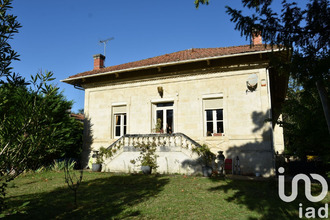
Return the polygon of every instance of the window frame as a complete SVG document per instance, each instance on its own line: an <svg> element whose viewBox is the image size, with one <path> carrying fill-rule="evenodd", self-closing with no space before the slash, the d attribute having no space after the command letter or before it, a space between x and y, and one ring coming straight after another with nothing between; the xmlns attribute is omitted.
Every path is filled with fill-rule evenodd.
<svg viewBox="0 0 330 220"><path fill-rule="evenodd" d="M113 116L113 137L115 138L119 138L127 133L127 114L125 113L114 113ZM118 125L120 129L120 134L118 137L116 134L117 129ZM115 117L120 116L120 123L121 124L117 125L116 121L117 123L117 118ZM126 121L125 119L126 117Z"/></svg>
<svg viewBox="0 0 330 220"><path fill-rule="evenodd" d="M157 111L163 111L163 120L162 118L163 124L163 131L159 133L163 133L167 134L167 130L166 126L167 122L167 112L168 110L172 110L172 125L170 134L174 132L174 101L167 101L169 102L165 102L153 103L154 106L153 111L153 118L155 123L156 124L152 125L153 130L157 129L156 128L157 118ZM161 105L163 104L165 106L158 106L156 105ZM168 104L170 105L167 105Z"/></svg>
<svg viewBox="0 0 330 220"><path fill-rule="evenodd" d="M121 102L119 103L112 103L112 110L111 108L112 113L112 117L111 129L112 131L110 136L112 136L112 138L117 139L123 136L123 135L127 134L128 130L128 124L127 103ZM120 127L120 136L117 136L116 133L116 129L119 125ZM118 126L117 123L116 118L117 116L121 116L120 119L120 123Z"/></svg>
<svg viewBox="0 0 330 220"><path fill-rule="evenodd" d="M207 137L218 136L224 136L225 132L225 124L224 103L223 96L222 92L217 94L210 94L204 95L202 96L203 104L203 115L204 121L203 136ZM208 134L208 126L211 121L212 125L212 132L209 136ZM217 118L217 111L218 111L221 110L221 114L222 118ZM208 112L210 112L211 110L212 119L208 119ZM219 127L218 123L220 123ZM218 129L222 129L222 133L221 130Z"/></svg>
<svg viewBox="0 0 330 220"><path fill-rule="evenodd" d="M223 108L219 108L215 109L204 109L205 121L205 130L204 135L209 137L210 136L223 136L224 132L224 121L223 112ZM206 135L208 134L207 123L209 123L212 122L213 132L210 134L212 135ZM220 110L222 111L222 119L218 119L217 116L217 111ZM212 112L212 119L210 120L207 119L207 112L210 111ZM221 127L218 127L218 123L222 123L222 132L219 132Z"/></svg>

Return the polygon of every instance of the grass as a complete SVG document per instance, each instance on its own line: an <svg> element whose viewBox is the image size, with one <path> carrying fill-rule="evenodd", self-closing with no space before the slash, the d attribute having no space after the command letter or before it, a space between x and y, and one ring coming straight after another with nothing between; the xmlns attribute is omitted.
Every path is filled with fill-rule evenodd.
<svg viewBox="0 0 330 220"><path fill-rule="evenodd" d="M74 206L74 193L69 189L64 181L64 172L48 172L30 173L20 176L9 184L7 198L8 205L12 207L21 205L25 202L30 201L26 208L27 214L18 214L8 217L8 219L135 219L289 219L298 218L299 202L305 206L321 207L330 200L329 194L321 203L311 203L303 196L303 188L297 199L291 203L286 203L280 200L277 191L277 184L276 180L258 181L223 179L178 175L168 176L146 175L122 175L106 173L98 173L84 172L83 182L78 191L78 207ZM318 194L321 190L319 186L313 185L314 194Z"/></svg>

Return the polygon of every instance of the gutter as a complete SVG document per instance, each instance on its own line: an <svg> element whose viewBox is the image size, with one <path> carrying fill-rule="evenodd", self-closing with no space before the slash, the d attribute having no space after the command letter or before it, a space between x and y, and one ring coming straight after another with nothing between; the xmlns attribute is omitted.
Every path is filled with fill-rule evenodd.
<svg viewBox="0 0 330 220"><path fill-rule="evenodd" d="M59 80L62 82L69 83L71 81L88 78L100 76L125 72L152 68L181 64L190 63L202 61L213 60L221 58L226 58L238 56L243 55L251 55L265 53L274 52L280 51L280 49L275 49L277 50L269 50L252 52L235 54L218 56L212 57L208 57L196 59L173 62L149 65L147 66L136 67L125 69L112 71L100 73L72 78L68 78L63 80Z"/></svg>

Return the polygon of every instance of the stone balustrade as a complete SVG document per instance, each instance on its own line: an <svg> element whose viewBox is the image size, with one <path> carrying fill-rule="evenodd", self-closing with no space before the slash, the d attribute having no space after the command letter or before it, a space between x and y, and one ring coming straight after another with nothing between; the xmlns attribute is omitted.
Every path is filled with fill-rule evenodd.
<svg viewBox="0 0 330 220"><path fill-rule="evenodd" d="M119 149L129 147L133 147L137 145L142 143L146 144L151 143L156 143L157 147L169 147L173 148L177 147L184 148L188 150L192 150L193 148L200 147L201 145L195 141L184 134L182 133L174 133L172 134L127 134L121 137L107 148L110 149Z"/></svg>

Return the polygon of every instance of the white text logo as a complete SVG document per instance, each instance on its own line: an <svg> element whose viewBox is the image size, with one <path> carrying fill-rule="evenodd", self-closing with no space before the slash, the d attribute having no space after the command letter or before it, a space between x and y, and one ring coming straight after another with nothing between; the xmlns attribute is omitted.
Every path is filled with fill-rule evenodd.
<svg viewBox="0 0 330 220"><path fill-rule="evenodd" d="M299 174L295 176L292 180L291 189L292 187L292 192L290 196L285 195L285 179L283 174L285 170L282 166L278 169L279 173L279 184L278 193L280 198L285 202L290 202L294 201L297 197L298 193L298 181L303 180L305 184L305 195L308 200L312 202L318 202L322 200L326 197L328 191L328 187L327 182L323 177L317 174L310 174L313 179L321 183L322 187L321 193L317 196L313 196L311 193L311 180L307 175L303 174ZM328 204L325 204L325 207L320 207L317 212L318 218L328 218ZM316 218L316 212L315 208L311 207L307 207L305 211L305 218ZM304 210L301 202L299 205L299 217L302 218L304 213Z"/></svg>

